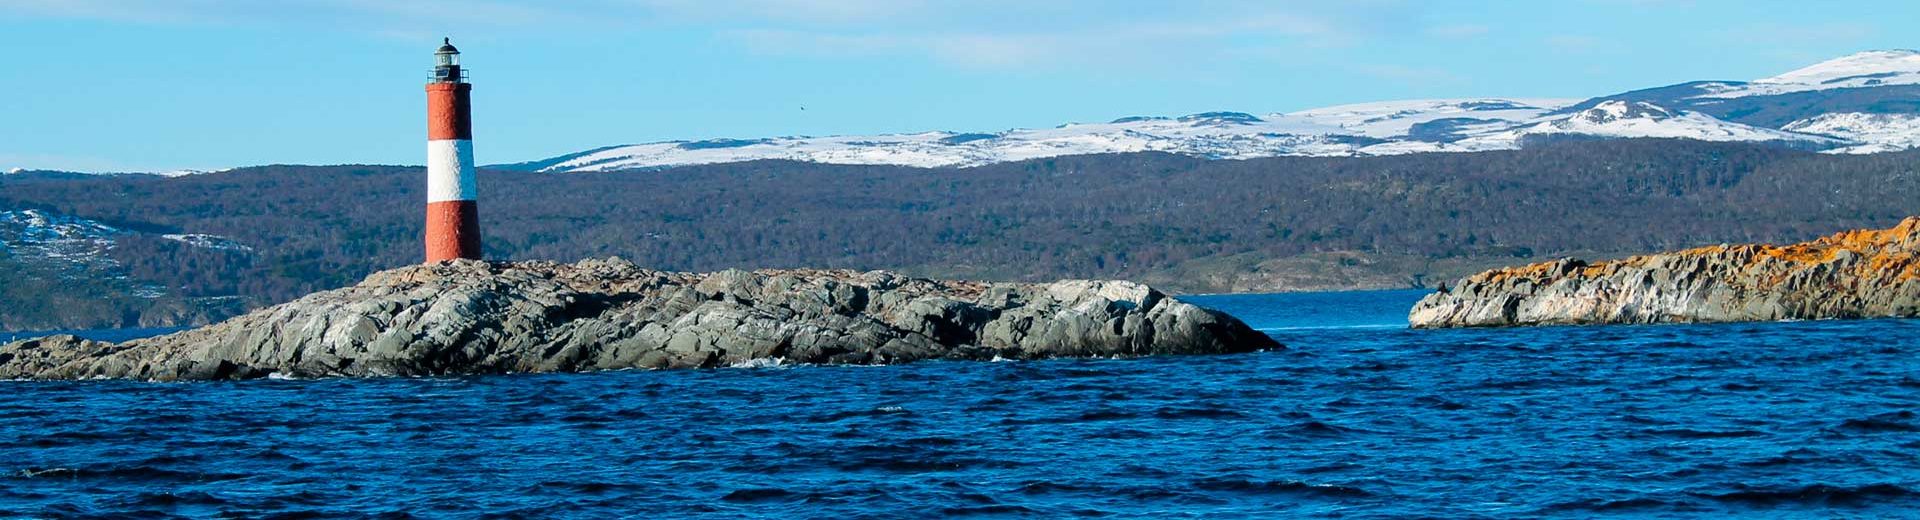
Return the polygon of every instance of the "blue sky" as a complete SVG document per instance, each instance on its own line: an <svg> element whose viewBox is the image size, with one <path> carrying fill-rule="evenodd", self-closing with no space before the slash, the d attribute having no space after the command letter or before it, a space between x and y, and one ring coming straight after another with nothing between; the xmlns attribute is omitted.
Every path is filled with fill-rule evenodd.
<svg viewBox="0 0 1920 520"><path fill-rule="evenodd" d="M1920 47L1920 1L1830 2L1666 0L1437 1L1360 0L1319 2L1216 0L561 0L537 2L423 0L0 0L0 166L105 171L153 171L266 164L423 163L423 81L440 36L452 35L475 79L476 154L483 164L532 160L598 146L677 139L957 130L980 131L1219 110L1263 113L1389 99L1486 96L1583 97L1699 79L1755 79L1864 49Z"/></svg>

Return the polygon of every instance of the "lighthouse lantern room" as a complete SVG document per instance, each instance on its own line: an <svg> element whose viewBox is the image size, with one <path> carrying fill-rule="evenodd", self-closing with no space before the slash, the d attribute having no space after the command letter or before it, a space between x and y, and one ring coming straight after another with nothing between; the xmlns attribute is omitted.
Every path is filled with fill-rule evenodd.
<svg viewBox="0 0 1920 520"><path fill-rule="evenodd" d="M445 38L441 47L435 52L436 64L433 77L434 81L452 81L456 82L462 79L459 68L459 50L450 44L450 38Z"/></svg>

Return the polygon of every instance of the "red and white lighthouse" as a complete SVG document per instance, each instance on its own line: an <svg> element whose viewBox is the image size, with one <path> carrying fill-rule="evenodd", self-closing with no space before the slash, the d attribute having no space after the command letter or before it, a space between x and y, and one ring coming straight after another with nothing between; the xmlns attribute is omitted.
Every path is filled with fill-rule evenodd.
<svg viewBox="0 0 1920 520"><path fill-rule="evenodd" d="M426 86L428 105L428 176L425 257L428 264L451 259L481 259L481 245L477 214L477 182L473 156L470 111L470 86L459 63L459 52L447 39L435 54L437 62L430 82Z"/></svg>

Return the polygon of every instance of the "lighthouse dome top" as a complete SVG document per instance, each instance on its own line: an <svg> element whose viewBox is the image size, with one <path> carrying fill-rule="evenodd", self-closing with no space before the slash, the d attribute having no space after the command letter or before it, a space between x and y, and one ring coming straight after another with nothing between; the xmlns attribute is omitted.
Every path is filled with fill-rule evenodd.
<svg viewBox="0 0 1920 520"><path fill-rule="evenodd" d="M450 37L446 38L443 38L443 44L436 52L436 54L458 54L459 52L456 47L452 46L450 43Z"/></svg>

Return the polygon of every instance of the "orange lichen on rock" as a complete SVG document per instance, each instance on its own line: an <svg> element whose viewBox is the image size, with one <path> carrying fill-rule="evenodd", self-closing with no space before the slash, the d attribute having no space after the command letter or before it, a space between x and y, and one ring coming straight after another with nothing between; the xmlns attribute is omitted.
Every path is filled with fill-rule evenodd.
<svg viewBox="0 0 1920 520"><path fill-rule="evenodd" d="M1518 279L1540 281L1560 277L1566 273L1561 272L1565 267L1590 268L1585 262L1573 259L1560 259L1521 266L1494 269L1474 275L1464 282L1473 283L1495 284Z"/></svg>
<svg viewBox="0 0 1920 520"><path fill-rule="evenodd" d="M1876 255L1871 257L1863 264L1866 271L1891 274L1894 281L1905 281L1920 278L1920 262L1916 262L1916 253L1909 251L1903 251Z"/></svg>
<svg viewBox="0 0 1920 520"><path fill-rule="evenodd" d="M1767 257L1806 264L1833 262L1841 251L1853 252L1866 258L1865 266L1868 272L1898 273L1902 279L1912 276L1910 272L1912 251L1888 250L1896 246L1913 245L1920 236L1920 218L1908 218L1896 227L1882 230L1856 230L1843 232L1805 243L1785 246L1761 246L1760 253Z"/></svg>

